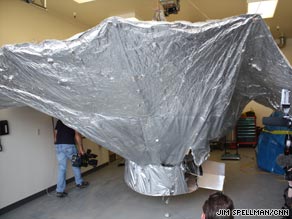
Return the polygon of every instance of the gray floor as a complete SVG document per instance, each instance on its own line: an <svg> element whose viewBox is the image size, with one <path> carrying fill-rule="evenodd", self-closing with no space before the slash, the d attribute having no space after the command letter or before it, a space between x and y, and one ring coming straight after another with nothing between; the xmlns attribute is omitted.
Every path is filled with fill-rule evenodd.
<svg viewBox="0 0 292 219"><path fill-rule="evenodd" d="M89 188L81 190L76 189L73 184L69 184L67 188L69 196L62 199L56 198L54 192L39 198L24 205L12 211L0 216L1 219L14 219L18 218L27 219L100 219L164 219L166 213L170 213L170 218L177 219L199 219L201 214L201 207L206 198L214 191L201 189L191 194L177 196L169 198L169 203L165 204L161 197L150 197L138 194L127 187L123 180L123 167L118 167L116 162L96 172L85 177L85 179L91 183ZM255 154L254 149L250 148L240 148L241 161L225 161L226 165L226 178L224 188L224 192L230 196L234 201L236 208L245 209L253 209L258 208L265 209L270 208L277 209L281 208L283 201L283 191L287 184L283 177L261 171L256 166ZM220 161L222 151L218 150L214 150L211 154L210 160ZM258 217L235 217L238 218L260 218Z"/></svg>

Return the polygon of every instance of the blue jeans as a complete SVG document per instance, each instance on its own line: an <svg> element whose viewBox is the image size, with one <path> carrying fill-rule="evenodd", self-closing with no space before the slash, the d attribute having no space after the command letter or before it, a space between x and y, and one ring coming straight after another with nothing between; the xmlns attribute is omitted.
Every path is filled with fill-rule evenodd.
<svg viewBox="0 0 292 219"><path fill-rule="evenodd" d="M77 149L76 149L75 145L71 144L57 144L55 145L56 151L56 153L58 161L58 173L57 186L56 191L59 192L64 192L66 185L66 175L67 163L67 159L69 159L71 160L73 155L78 153ZM75 182L76 184L80 184L84 181L83 180L81 176L81 172L79 167L76 167L72 166L73 171L75 178Z"/></svg>

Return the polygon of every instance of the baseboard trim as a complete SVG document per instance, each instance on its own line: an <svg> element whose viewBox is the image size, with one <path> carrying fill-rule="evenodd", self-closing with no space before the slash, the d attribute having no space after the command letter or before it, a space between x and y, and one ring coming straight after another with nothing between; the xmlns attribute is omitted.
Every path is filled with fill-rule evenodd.
<svg viewBox="0 0 292 219"><path fill-rule="evenodd" d="M54 185L50 187L32 195L16 202L5 207L0 209L0 215L4 214L21 206L37 198L47 194L49 192L55 191L56 189L56 185ZM97 171L98 170L105 167L109 165L109 162L108 162L96 167L95 167L87 171L82 173L82 176L85 176ZM74 181L74 177L72 177L68 179L67 178L66 183L70 183Z"/></svg>

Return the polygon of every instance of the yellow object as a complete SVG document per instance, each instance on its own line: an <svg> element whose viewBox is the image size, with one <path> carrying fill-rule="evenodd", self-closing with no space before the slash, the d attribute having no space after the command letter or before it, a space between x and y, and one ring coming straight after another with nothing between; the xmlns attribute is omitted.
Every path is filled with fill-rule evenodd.
<svg viewBox="0 0 292 219"><path fill-rule="evenodd" d="M265 132L272 134L281 135L286 135L287 134L292 135L292 131L284 130L275 130L271 131L263 129L262 131Z"/></svg>

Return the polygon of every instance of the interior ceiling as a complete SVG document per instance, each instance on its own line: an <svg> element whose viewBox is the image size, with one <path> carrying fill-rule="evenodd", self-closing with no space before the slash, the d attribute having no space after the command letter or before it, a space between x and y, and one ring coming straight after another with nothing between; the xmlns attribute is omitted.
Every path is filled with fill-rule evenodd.
<svg viewBox="0 0 292 219"><path fill-rule="evenodd" d="M96 1L80 4L77 3L72 0L47 0L47 9L49 10L67 17L71 19L75 19L91 28L96 25L104 19L108 17L130 13L135 13L136 17L141 20L151 20L154 14L154 10L157 8L158 0L94 0ZM181 9L177 15L173 14L167 17L167 21L184 20L194 22L204 21L210 19L220 19L241 14L245 14L247 10L247 5L246 0L180 0ZM291 23L292 19L292 14L290 10L292 9L292 0L278 0L278 4L275 13L274 18L265 19L265 21L270 28L274 38L278 38L282 32L287 37L292 39L292 27ZM277 26L281 27L278 32ZM74 14L77 16L74 18Z"/></svg>

